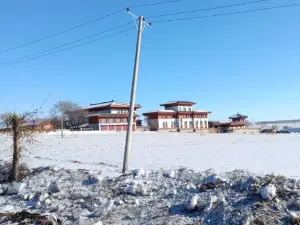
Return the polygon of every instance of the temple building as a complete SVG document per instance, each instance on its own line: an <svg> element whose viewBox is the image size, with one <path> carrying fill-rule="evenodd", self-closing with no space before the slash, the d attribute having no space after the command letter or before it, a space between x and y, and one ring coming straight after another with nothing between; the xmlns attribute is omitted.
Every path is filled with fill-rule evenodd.
<svg viewBox="0 0 300 225"><path fill-rule="evenodd" d="M89 104L91 105L82 109L86 112L85 116L88 120L89 127L94 130L105 131L127 131L129 111L130 105L123 103L113 101L99 103L95 104ZM136 114L134 116L134 122L132 128L134 132L136 129L136 118L140 116ZM135 105L134 109L136 110L142 107L139 105Z"/></svg>
<svg viewBox="0 0 300 225"><path fill-rule="evenodd" d="M143 113L143 116L145 116L150 130L156 131L161 130L187 130L208 129L208 116L211 112L203 110L195 110L193 107L196 103L188 101L171 101L166 103L159 105L164 107L164 109Z"/></svg>
<svg viewBox="0 0 300 225"><path fill-rule="evenodd" d="M248 123L247 120L248 117L239 113L238 113L228 118L232 121L212 121L210 122L210 126L217 129L218 132L225 133L234 132L234 130L239 129L245 129Z"/></svg>

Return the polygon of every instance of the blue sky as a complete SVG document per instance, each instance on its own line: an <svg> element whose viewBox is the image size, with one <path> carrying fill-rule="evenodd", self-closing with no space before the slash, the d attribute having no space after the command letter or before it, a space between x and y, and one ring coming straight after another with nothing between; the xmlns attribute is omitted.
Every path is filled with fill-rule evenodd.
<svg viewBox="0 0 300 225"><path fill-rule="evenodd" d="M300 6L296 7L229 16L168 23L154 24L152 28L146 28L143 35L136 102L144 106L140 113L159 108L159 104L171 100L188 100L197 102L196 108L211 110L211 119L225 119L237 112L244 113L255 120L292 119L300 118L299 90L300 78ZM71 100L83 106L93 103L110 100L129 102L136 41L136 29L123 34L88 45L38 59L8 66L0 67L1 84L0 95L0 111L7 110L25 111L32 107L39 107L50 93L51 96L43 108L46 116L54 103L60 100ZM0 49L10 48L96 18L118 9L132 5L156 2L160 0L101 1L58 0L48 1L40 1L36 0L20 1L3 1L0 10ZM0 54L0 63L66 43L122 24L131 20L131 16L124 12L53 38L11 51ZM239 3L247 0L208 1L204 0L184 0L177 3L134 9L135 14L153 15ZM299 0L272 0L263 3L178 16L176 18L191 16L201 16L295 3L300 3Z"/></svg>

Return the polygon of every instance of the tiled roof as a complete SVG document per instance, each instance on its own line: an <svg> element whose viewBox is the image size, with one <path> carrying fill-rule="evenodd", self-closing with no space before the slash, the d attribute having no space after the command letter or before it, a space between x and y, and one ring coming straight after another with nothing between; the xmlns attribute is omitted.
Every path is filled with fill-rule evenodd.
<svg viewBox="0 0 300 225"><path fill-rule="evenodd" d="M169 105L176 104L192 104L192 105L196 104L196 103L189 101L169 101L166 103L161 104L161 106Z"/></svg>
<svg viewBox="0 0 300 225"><path fill-rule="evenodd" d="M93 104L89 104L91 105L83 108L83 109L87 109L98 108L108 106L113 106L115 105L120 106L124 106L129 107L130 105L125 103L119 102L117 102L113 100L111 101L105 102ZM135 107L140 107L140 105L136 104Z"/></svg>
<svg viewBox="0 0 300 225"><path fill-rule="evenodd" d="M243 115L239 113L236 114L228 118L231 119L241 118L244 117L245 118L249 118L245 115Z"/></svg>

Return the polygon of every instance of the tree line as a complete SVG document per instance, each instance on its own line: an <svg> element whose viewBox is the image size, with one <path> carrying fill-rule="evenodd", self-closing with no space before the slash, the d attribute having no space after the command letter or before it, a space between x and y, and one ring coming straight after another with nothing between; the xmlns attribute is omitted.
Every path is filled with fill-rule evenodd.
<svg viewBox="0 0 300 225"><path fill-rule="evenodd" d="M40 111L37 109L30 112L19 113L13 112L6 112L0 114L0 127L5 128L7 134L11 137L12 141L12 145L13 153L12 162L9 166L9 175L8 179L11 181L15 181L22 178L22 169L20 169L21 153L25 143L32 144L34 141L34 126L30 126L41 120L39 117ZM56 128L61 128L61 121L65 121L64 117L68 117L67 120L70 124L70 126L78 125L84 122L84 114L81 108L78 104L71 101L58 101L51 109L49 115L49 120L55 124Z"/></svg>
<svg viewBox="0 0 300 225"><path fill-rule="evenodd" d="M56 129L60 129L61 127L61 122L63 117L63 119L65 128L73 128L71 127L82 125L84 122L84 113L81 106L78 104L74 102L67 100L65 101L60 101L54 104L51 109L50 108L49 114L46 118L42 118L37 114L35 119L31 118L31 119L36 121L37 122L45 121L50 121L54 124ZM11 126L8 121L12 114L15 114L12 112L0 112L0 127L5 129L9 129Z"/></svg>

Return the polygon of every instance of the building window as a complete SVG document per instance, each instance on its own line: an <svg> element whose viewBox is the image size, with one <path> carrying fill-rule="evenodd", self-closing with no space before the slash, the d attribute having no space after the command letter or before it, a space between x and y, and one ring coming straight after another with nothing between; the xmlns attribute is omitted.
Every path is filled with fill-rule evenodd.
<svg viewBox="0 0 300 225"><path fill-rule="evenodd" d="M193 128L193 121L190 121L190 128Z"/></svg>
<svg viewBox="0 0 300 225"><path fill-rule="evenodd" d="M121 120L120 118L116 118L115 121L116 122L118 123L122 121Z"/></svg>
<svg viewBox="0 0 300 225"><path fill-rule="evenodd" d="M187 109L188 108L184 107L184 111L187 111Z"/></svg>
<svg viewBox="0 0 300 225"><path fill-rule="evenodd" d="M189 111L192 111L192 108L190 106Z"/></svg>
<svg viewBox="0 0 300 225"><path fill-rule="evenodd" d="M107 119L101 119L100 122L102 123L106 123L107 121Z"/></svg>
<svg viewBox="0 0 300 225"><path fill-rule="evenodd" d="M112 119L111 117L109 120L109 123L113 123L114 121L113 117Z"/></svg>
<svg viewBox="0 0 300 225"><path fill-rule="evenodd" d="M123 122L127 122L127 118L123 118Z"/></svg>
<svg viewBox="0 0 300 225"><path fill-rule="evenodd" d="M168 123L167 122L163 122L163 128L168 128Z"/></svg>
<svg viewBox="0 0 300 225"><path fill-rule="evenodd" d="M186 120L184 123L184 128L188 128L188 122Z"/></svg>
<svg viewBox="0 0 300 225"><path fill-rule="evenodd" d="M197 119L196 123L196 127L198 130L199 126L199 121Z"/></svg>
<svg viewBox="0 0 300 225"><path fill-rule="evenodd" d="M203 123L204 122L200 121L200 128L203 128Z"/></svg>
<svg viewBox="0 0 300 225"><path fill-rule="evenodd" d="M181 111L181 107L179 107L179 111Z"/></svg>

